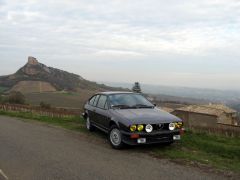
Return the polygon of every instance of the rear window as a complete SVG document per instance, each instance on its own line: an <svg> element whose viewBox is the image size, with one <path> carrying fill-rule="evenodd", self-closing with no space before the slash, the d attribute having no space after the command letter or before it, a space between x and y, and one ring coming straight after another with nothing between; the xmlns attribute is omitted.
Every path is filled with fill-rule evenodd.
<svg viewBox="0 0 240 180"><path fill-rule="evenodd" d="M92 97L89 101L89 105L92 105L93 107L94 101L96 98L96 96Z"/></svg>

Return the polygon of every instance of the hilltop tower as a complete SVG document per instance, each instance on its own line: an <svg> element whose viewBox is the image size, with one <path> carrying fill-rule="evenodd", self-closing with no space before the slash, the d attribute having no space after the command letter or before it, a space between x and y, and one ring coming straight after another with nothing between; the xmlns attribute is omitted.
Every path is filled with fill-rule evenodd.
<svg viewBox="0 0 240 180"><path fill-rule="evenodd" d="M29 56L28 59L28 64L35 65L39 64L36 58L31 56Z"/></svg>

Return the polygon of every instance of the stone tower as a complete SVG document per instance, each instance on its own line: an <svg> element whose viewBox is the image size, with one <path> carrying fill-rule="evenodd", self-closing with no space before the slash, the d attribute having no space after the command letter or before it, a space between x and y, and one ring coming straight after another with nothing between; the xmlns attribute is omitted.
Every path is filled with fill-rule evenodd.
<svg viewBox="0 0 240 180"><path fill-rule="evenodd" d="M31 56L29 56L28 59L28 64L35 65L39 64L38 63L37 59Z"/></svg>

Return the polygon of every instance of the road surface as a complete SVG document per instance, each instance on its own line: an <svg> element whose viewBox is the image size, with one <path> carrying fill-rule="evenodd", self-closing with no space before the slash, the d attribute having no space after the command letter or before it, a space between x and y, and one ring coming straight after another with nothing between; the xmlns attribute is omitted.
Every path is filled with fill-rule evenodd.
<svg viewBox="0 0 240 180"><path fill-rule="evenodd" d="M82 133L73 132L33 121L25 121L14 118L0 116L0 180L61 180L82 180L90 180L94 179L98 180L139 179L145 179L149 180L153 179L164 180L172 179L185 180L202 179L200 180L215 179L227 179L226 177L201 171L200 169L176 164L167 160L157 159L143 153L137 152L133 149L119 151L111 149L107 142L104 138L99 138Z"/></svg>

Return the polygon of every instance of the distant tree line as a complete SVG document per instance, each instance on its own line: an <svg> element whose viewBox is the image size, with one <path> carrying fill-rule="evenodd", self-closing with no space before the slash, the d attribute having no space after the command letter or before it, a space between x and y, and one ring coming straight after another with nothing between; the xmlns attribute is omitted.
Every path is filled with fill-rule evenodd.
<svg viewBox="0 0 240 180"><path fill-rule="evenodd" d="M132 88L132 91L136 93L142 93L141 86L140 88L140 83L139 82L135 82Z"/></svg>

